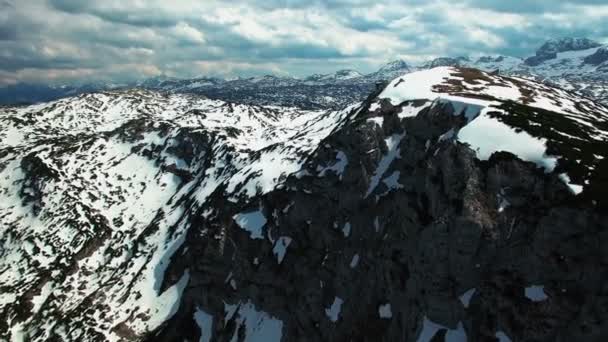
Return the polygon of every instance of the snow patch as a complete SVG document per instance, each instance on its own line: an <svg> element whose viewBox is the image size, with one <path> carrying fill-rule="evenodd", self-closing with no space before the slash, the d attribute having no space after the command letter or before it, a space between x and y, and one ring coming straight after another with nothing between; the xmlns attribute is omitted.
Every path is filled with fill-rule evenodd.
<svg viewBox="0 0 608 342"><path fill-rule="evenodd" d="M498 213L502 213L504 210L510 206L510 203L506 197L504 189L501 189L498 195Z"/></svg>
<svg viewBox="0 0 608 342"><path fill-rule="evenodd" d="M493 153L501 151L506 151L514 154L523 160L532 162L543 168L548 173L553 171L557 163L557 158L546 155L546 139L534 138L524 131L516 132L516 130L494 118L482 113L481 115L476 118L458 132L458 140L469 145L477 154L477 158L481 160L488 160Z"/></svg>
<svg viewBox="0 0 608 342"><path fill-rule="evenodd" d="M32 298L32 302L33 306L32 311L33 313L37 313L39 311L53 291L54 286L53 282L48 281L40 290L40 294Z"/></svg>
<svg viewBox="0 0 608 342"><path fill-rule="evenodd" d="M544 291L544 286L534 285L525 288L525 296L532 301L537 302L545 301L548 297Z"/></svg>
<svg viewBox="0 0 608 342"><path fill-rule="evenodd" d="M199 342L211 342L212 332L213 316L212 316L201 309L197 308L194 314L194 318L200 330L200 337Z"/></svg>
<svg viewBox="0 0 608 342"><path fill-rule="evenodd" d="M395 134L389 137L385 140L388 150L387 152L380 161L371 180L371 182L366 194L365 197L368 197L374 190L377 186L381 178L386 172L390 166L392 162L396 159L401 158L399 145L401 141L405 135L405 133L400 134Z"/></svg>
<svg viewBox="0 0 608 342"><path fill-rule="evenodd" d="M453 74L459 73L458 69L451 67L438 67L432 69L420 71L404 75L392 81L379 96L380 99L388 99L394 105L399 105L406 101L427 99L425 100L434 100L438 99L445 101L465 103L469 106L474 105L485 107L490 103L490 101L451 95L434 90L435 86L443 84L450 79L457 79ZM410 115L416 115L421 109L415 112L410 110ZM407 117L407 113L402 115Z"/></svg>
<svg viewBox="0 0 608 342"><path fill-rule="evenodd" d="M367 121L368 122L374 123L380 127L384 126L383 125L384 119L383 117L371 117L373 118L368 118Z"/></svg>
<svg viewBox="0 0 608 342"><path fill-rule="evenodd" d="M422 330L416 342L429 342L438 331L444 329L448 330L445 336L445 342L467 342L467 336L463 326L462 321L458 323L457 329L450 329L446 327L431 321L426 317L424 317Z"/></svg>
<svg viewBox="0 0 608 342"><path fill-rule="evenodd" d="M225 303L224 306L226 314L226 322L234 318L236 323L237 327L231 341L238 342L238 335L239 327L245 326L245 336L244 341L251 342L281 342L282 336L283 322L271 316L265 312L256 310L254 306L250 301L246 303L230 305Z"/></svg>
<svg viewBox="0 0 608 342"><path fill-rule="evenodd" d="M390 303L385 303L387 304L380 305L378 309L379 314L380 318L388 319L392 318L392 314L391 305Z"/></svg>
<svg viewBox="0 0 608 342"><path fill-rule="evenodd" d="M341 178L343 173L345 169L348 164L348 159L345 153L341 151L338 151L336 157L336 161L330 166L323 168L319 166L316 171L319 171L318 177L324 177L327 171L332 171Z"/></svg>
<svg viewBox="0 0 608 342"><path fill-rule="evenodd" d="M292 238L284 236L283 236L278 239L277 240L273 248L273 253L277 258L278 265L279 264L281 264L285 256L288 247L292 241Z"/></svg>
<svg viewBox="0 0 608 342"><path fill-rule="evenodd" d="M495 335L495 336L498 340L498 342L511 342L511 339L502 331L497 331Z"/></svg>
<svg viewBox="0 0 608 342"><path fill-rule="evenodd" d="M359 262L360 256L359 258L359 254L355 254L352 258L350 264L350 268L356 268Z"/></svg>
<svg viewBox="0 0 608 342"><path fill-rule="evenodd" d="M451 77L451 74L454 70L448 67L443 67L407 74L402 76L392 81L379 96L380 100L386 98L394 105L398 105L408 100L431 99L438 97L437 93L433 92L433 86L440 84Z"/></svg>
<svg viewBox="0 0 608 342"><path fill-rule="evenodd" d="M249 232L252 239L263 239L263 235L262 228L266 225L267 221L264 215L261 210L257 210L252 212L240 213L233 216L233 218L238 225L243 229Z"/></svg>
<svg viewBox="0 0 608 342"><path fill-rule="evenodd" d="M179 308L183 291L188 283L190 275L188 270L182 275L179 281L164 292L158 297L153 311L147 322L147 326L149 331L153 330L172 317L176 313Z"/></svg>
<svg viewBox="0 0 608 342"><path fill-rule="evenodd" d="M409 103L406 105L402 106L401 110L400 111L397 115L400 119L415 117L423 110L430 107L430 106L434 103L430 101L419 107L414 106L413 103Z"/></svg>
<svg viewBox="0 0 608 342"><path fill-rule="evenodd" d="M565 173L561 173L560 175L559 173L559 178L568 186L571 192L575 195L582 193L583 189L582 185L573 184L571 181L570 177Z"/></svg>
<svg viewBox="0 0 608 342"><path fill-rule="evenodd" d="M330 320L331 321L335 323L338 319L340 314L342 305L344 302L341 298L337 297L336 296L330 308L326 308L325 311L326 315Z"/></svg>
<svg viewBox="0 0 608 342"><path fill-rule="evenodd" d="M391 175L382 180L385 185L386 185L389 190L394 190L403 188L403 185L398 182L400 174L400 171L394 171Z"/></svg>
<svg viewBox="0 0 608 342"><path fill-rule="evenodd" d="M466 292L459 297L459 299L465 308L468 308L472 297L476 291L476 290L477 289L473 288L466 291Z"/></svg>
<svg viewBox="0 0 608 342"><path fill-rule="evenodd" d="M348 222L343 226L342 231L344 235L344 237L346 237L350 236L351 230L351 226L350 222Z"/></svg>

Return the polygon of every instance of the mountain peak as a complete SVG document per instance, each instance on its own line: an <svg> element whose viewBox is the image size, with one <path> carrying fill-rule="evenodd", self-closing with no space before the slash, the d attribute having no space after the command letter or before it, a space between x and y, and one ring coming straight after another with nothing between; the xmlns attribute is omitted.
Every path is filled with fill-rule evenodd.
<svg viewBox="0 0 608 342"><path fill-rule="evenodd" d="M597 51L593 54L586 57L584 59L585 64L595 65L599 65L607 61L608 61L608 47L604 47L597 49Z"/></svg>
<svg viewBox="0 0 608 342"><path fill-rule="evenodd" d="M452 67L440 67L407 74L392 81L377 98L386 100L395 106L401 106L409 101L430 101L441 104L449 104L457 114L464 115L468 123L477 122L461 130L458 137L478 152L480 158L486 160L495 152L506 151L517 155L520 159L532 162L545 169L547 173L569 167L558 160L573 153L585 154L580 147L574 147L577 142L569 138L574 137L581 141L591 138L603 141L608 133L601 123L608 118L606 108L591 101L527 79L505 77L470 68ZM573 165L570 170L572 174L582 175L575 184L587 184L591 179L593 171L596 167L592 165ZM576 194L583 188L572 183L569 176L561 176L561 180ZM573 128L575 122L585 122L589 130L585 132ZM547 130L540 127L549 122L557 126ZM592 164L596 165L605 159L592 157ZM531 112L538 116L533 120L527 120ZM516 130L524 130L525 134L518 134ZM493 134L486 135L489 129ZM530 147L536 145L534 152ZM561 103L559 107L552 103ZM412 110L405 115L412 115ZM496 142L494 137L500 137ZM551 139L546 144L544 140Z"/></svg>
<svg viewBox="0 0 608 342"><path fill-rule="evenodd" d="M575 38L567 37L569 38L551 39L544 43L536 52L535 56L530 57L525 60L525 64L532 66L536 66L548 60L557 58L557 54L560 53L570 51L580 51L600 47L602 44L587 38Z"/></svg>
<svg viewBox="0 0 608 342"><path fill-rule="evenodd" d="M318 82L337 81L348 80L356 78L363 76L362 74L355 70L351 69L343 69L331 74L314 74L306 78L305 80L311 82Z"/></svg>
<svg viewBox="0 0 608 342"><path fill-rule="evenodd" d="M389 62L381 67L379 70L381 72L395 71L398 70L409 69L409 65L404 60L398 59L400 60L396 60Z"/></svg>
<svg viewBox="0 0 608 342"><path fill-rule="evenodd" d="M468 57L460 56L458 57L442 57L436 58L431 61L424 64L422 68L433 68L445 66L460 66L464 64L465 63L470 61Z"/></svg>
<svg viewBox="0 0 608 342"><path fill-rule="evenodd" d="M359 77L363 76L362 75L362 74L355 70L351 69L345 69L337 71L335 74L334 74L337 79L349 79Z"/></svg>
<svg viewBox="0 0 608 342"><path fill-rule="evenodd" d="M536 54L539 55L539 54L558 53L568 51L576 51L589 49L599 47L602 45L595 41L588 38L577 38L567 37L565 38L551 39L546 42L537 50Z"/></svg>
<svg viewBox="0 0 608 342"><path fill-rule="evenodd" d="M383 80L390 80L403 74L409 73L411 70L409 65L405 61L398 59L400 60L395 60L388 63L384 65L377 71L368 75L367 75L370 79L378 81Z"/></svg>

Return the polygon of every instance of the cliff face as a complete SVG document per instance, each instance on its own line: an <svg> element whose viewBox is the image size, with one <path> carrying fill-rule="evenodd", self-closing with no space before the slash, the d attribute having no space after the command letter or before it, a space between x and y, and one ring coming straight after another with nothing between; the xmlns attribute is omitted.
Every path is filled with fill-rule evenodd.
<svg viewBox="0 0 608 342"><path fill-rule="evenodd" d="M2 337L25 335L34 340L281 341L601 341L608 337L608 216L605 203L608 110L582 97L529 81L496 76L469 69L441 68L397 78L364 102L339 112L321 113L278 112L262 108L241 109L227 105L145 98L135 118L90 135L17 144L3 148L3 175L15 178L2 186L19 185L23 203L2 207L4 235L3 260L16 260L35 287L11 281L2 273L3 294L13 294L13 302L2 296ZM86 162L75 172L69 163L60 163L59 146L79 146L78 152L104 150L111 155L116 148L99 148L94 139L132 145L106 164L118 166L125 157L151 161L145 182L154 192L142 193L123 176L116 176L111 190L98 192L125 196L122 215L79 199L80 209L68 208L70 196L62 195L63 213L49 200L57 183L70 181L63 190L90 191L89 186L65 175L97 173L104 165ZM62 230L57 218L70 218L73 229L92 233L71 244L74 248L48 247L43 229ZM163 195L157 207L148 203L149 216L139 216L127 208ZM40 254L57 256L55 263L33 263ZM16 216L17 208L25 218L38 218L38 226ZM167 118L168 103L180 103ZM47 145L53 159L35 147ZM101 156L87 152L88 158L99 163ZM22 251L26 240L34 247ZM3 270L13 270L5 261Z"/></svg>
<svg viewBox="0 0 608 342"><path fill-rule="evenodd" d="M330 136L307 162L303 172L288 178L283 188L234 207L218 196L212 215L186 239L187 257L177 259L171 272L176 275L197 264L190 287L184 294L180 311L161 333L160 341L188 331L190 339L197 340L201 326L212 326L213 336L219 341L263 339L275 319L281 322L284 341L335 340L387 341L456 340L485 341L507 336L512 340L559 341L581 340L598 341L608 336L605 304L608 297L607 269L608 216L598 207L578 202L558 175L548 173L508 152L496 153L486 161L480 161L468 146L456 141L457 130L468 121L448 102L409 101L396 106L385 100L369 100L351 124ZM251 239L249 233L230 221L238 212L258 212L264 216L263 239ZM195 238L202 233L223 229L228 225L227 235L224 239ZM200 311L214 323L196 324ZM252 316L252 306L268 316Z"/></svg>

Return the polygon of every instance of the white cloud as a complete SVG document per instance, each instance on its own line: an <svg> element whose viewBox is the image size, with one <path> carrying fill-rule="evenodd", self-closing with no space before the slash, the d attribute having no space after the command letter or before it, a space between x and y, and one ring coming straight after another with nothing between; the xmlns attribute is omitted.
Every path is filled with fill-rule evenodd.
<svg viewBox="0 0 608 342"><path fill-rule="evenodd" d="M479 28L473 27L468 27L470 28L465 28L465 30L471 40L480 43L480 44L488 47L493 48L504 46L505 42L502 38L490 32L490 31Z"/></svg>
<svg viewBox="0 0 608 342"><path fill-rule="evenodd" d="M205 43L205 36L202 32L183 22L178 23L173 29L174 34L179 38L183 38L189 41L197 43Z"/></svg>

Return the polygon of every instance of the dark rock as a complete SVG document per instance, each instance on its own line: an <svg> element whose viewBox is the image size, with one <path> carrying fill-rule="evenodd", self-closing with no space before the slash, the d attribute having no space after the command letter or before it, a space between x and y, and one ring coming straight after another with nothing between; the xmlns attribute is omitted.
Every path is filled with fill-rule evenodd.
<svg viewBox="0 0 608 342"><path fill-rule="evenodd" d="M598 49L595 53L584 58L584 63L586 64L595 65L599 65L607 61L608 61L608 48L600 48L602 49Z"/></svg>

